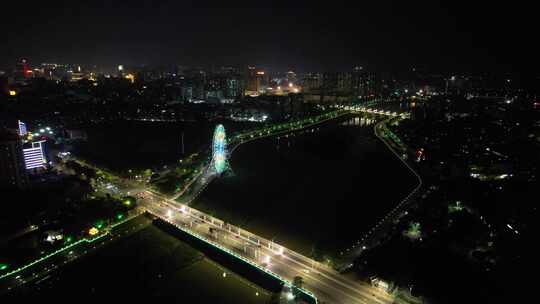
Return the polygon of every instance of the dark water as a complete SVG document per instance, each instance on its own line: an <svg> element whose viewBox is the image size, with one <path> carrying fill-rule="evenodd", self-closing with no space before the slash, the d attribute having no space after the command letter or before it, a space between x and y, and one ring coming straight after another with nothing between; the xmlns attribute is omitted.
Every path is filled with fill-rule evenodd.
<svg viewBox="0 0 540 304"><path fill-rule="evenodd" d="M215 121L215 122L152 122L130 121L118 121L96 125L85 129L88 136L87 142L75 144L75 154L100 165L116 171L123 171L129 169L137 169L156 168L175 163L183 157L195 153L209 151L211 146L213 131L218 123L224 124L228 134L244 128L252 128L258 126L252 123ZM184 134L184 153L182 153L182 134Z"/></svg>
<svg viewBox="0 0 540 304"><path fill-rule="evenodd" d="M230 161L234 173L233 177L223 177L213 182L194 203L194 207L202 209L256 233L304 253L335 253L349 246L366 232L416 186L416 180L404 165L373 135L373 124L361 126L363 122L359 116L352 116L288 137L261 139L241 146L234 152Z"/></svg>

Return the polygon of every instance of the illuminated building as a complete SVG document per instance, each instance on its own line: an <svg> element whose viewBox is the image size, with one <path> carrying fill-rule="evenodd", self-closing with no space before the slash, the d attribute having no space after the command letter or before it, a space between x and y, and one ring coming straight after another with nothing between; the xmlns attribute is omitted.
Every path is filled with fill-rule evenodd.
<svg viewBox="0 0 540 304"><path fill-rule="evenodd" d="M240 96L242 91L242 84L239 78L227 78L226 80L224 96L228 98L235 98Z"/></svg>
<svg viewBox="0 0 540 304"><path fill-rule="evenodd" d="M320 74L307 74L303 80L303 91L310 95L306 100L321 102L340 102L363 101L371 100L375 98L378 93L375 78L375 74L365 71L360 67L355 67L352 72L331 72Z"/></svg>
<svg viewBox="0 0 540 304"><path fill-rule="evenodd" d="M23 152L25 165L26 169L29 170L39 168L44 168L46 164L46 160L45 158L42 144L44 141L31 142L31 147L27 148L23 148Z"/></svg>
<svg viewBox="0 0 540 304"><path fill-rule="evenodd" d="M25 123L19 120L18 119L18 124L19 134L20 136L24 136L28 133L27 130Z"/></svg>
<svg viewBox="0 0 540 304"><path fill-rule="evenodd" d="M224 73L214 74L207 78L206 83L206 91L207 97L210 96L219 98L220 100L229 99L234 99L241 96L243 92L242 82L239 75L233 72L225 71Z"/></svg>
<svg viewBox="0 0 540 304"><path fill-rule="evenodd" d="M297 82L297 78L296 73L292 71L288 71L286 76L288 84L289 83L295 83Z"/></svg>
<svg viewBox="0 0 540 304"><path fill-rule="evenodd" d="M130 74L125 75L125 78L129 80L132 83L136 82L135 81L135 75L130 73Z"/></svg>
<svg viewBox="0 0 540 304"><path fill-rule="evenodd" d="M84 79L84 74L82 73L77 72L73 72L71 73L70 74L70 81L73 82L74 82Z"/></svg>
<svg viewBox="0 0 540 304"><path fill-rule="evenodd" d="M249 95L256 96L260 94L263 90L264 81L265 77L265 73L263 70L254 68L256 67L248 67L247 76L247 81L245 95Z"/></svg>
<svg viewBox="0 0 540 304"><path fill-rule="evenodd" d="M303 76L302 82L302 86L304 91L310 93L317 90L321 88L322 84L322 74L318 73L308 73Z"/></svg>
<svg viewBox="0 0 540 304"><path fill-rule="evenodd" d="M28 183L28 179L23 156L22 143L18 135L4 130L0 130L0 184L10 187L24 188Z"/></svg>

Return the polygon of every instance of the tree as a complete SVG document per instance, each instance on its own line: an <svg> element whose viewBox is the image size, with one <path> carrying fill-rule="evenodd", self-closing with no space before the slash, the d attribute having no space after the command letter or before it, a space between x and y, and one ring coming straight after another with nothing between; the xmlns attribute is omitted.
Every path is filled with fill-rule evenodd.
<svg viewBox="0 0 540 304"><path fill-rule="evenodd" d="M149 177L153 174L152 170L151 169L147 169L143 171L143 175L148 178Z"/></svg>

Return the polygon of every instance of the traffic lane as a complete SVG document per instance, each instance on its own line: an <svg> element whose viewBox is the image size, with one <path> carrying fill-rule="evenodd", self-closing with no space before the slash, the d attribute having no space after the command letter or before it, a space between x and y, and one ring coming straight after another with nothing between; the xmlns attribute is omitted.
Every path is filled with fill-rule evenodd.
<svg viewBox="0 0 540 304"><path fill-rule="evenodd" d="M258 263L261 266L275 273L292 282L296 276L301 276L304 280L304 288L317 295L319 299L323 299L330 303L370 303L369 297L361 296L360 298L342 289L336 289L332 282L324 278L321 278L319 273L300 266L300 267L291 264L284 255L275 255L269 251L265 253L260 253L257 258L253 255L249 256L253 261ZM236 243L236 246L232 245L240 252L243 253L242 247L247 243L235 238L229 238L230 242ZM251 245L251 250L260 250L257 246ZM266 263L266 256L270 257L269 264Z"/></svg>
<svg viewBox="0 0 540 304"><path fill-rule="evenodd" d="M318 266L318 268L322 271L327 275L341 277L341 275L337 272L325 265L308 258L293 251L287 249L290 254L290 257L295 259L295 261L299 263L303 263L306 265L313 263ZM268 244L269 241L261 239L259 243L256 242L248 236L240 235L248 241L254 244L259 245L266 247L265 244ZM199 220L206 220L203 218L200 217L206 215L201 212L192 209L193 212L188 215ZM274 247L286 249L282 246L274 243ZM214 224L215 227L223 229L223 227ZM177 209L177 206L169 206L174 209ZM170 205L168 202L164 202L165 205ZM366 283L363 287L369 286ZM257 240L261 238L257 238Z"/></svg>

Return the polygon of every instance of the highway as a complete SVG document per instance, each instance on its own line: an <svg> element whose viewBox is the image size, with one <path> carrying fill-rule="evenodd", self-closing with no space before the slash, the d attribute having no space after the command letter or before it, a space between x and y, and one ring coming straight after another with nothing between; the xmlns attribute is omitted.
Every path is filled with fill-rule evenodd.
<svg viewBox="0 0 540 304"><path fill-rule="evenodd" d="M222 246L236 255L248 260L270 274L279 276L289 282L293 282L295 276L302 276L304 283L303 288L314 294L320 303L341 303L345 304L362 303L392 303L394 298L385 292L366 283L353 281L327 266L277 244L236 227L190 207L164 198L148 191L142 194L143 199L141 205L146 211L171 223L188 233L196 236L214 245Z"/></svg>

